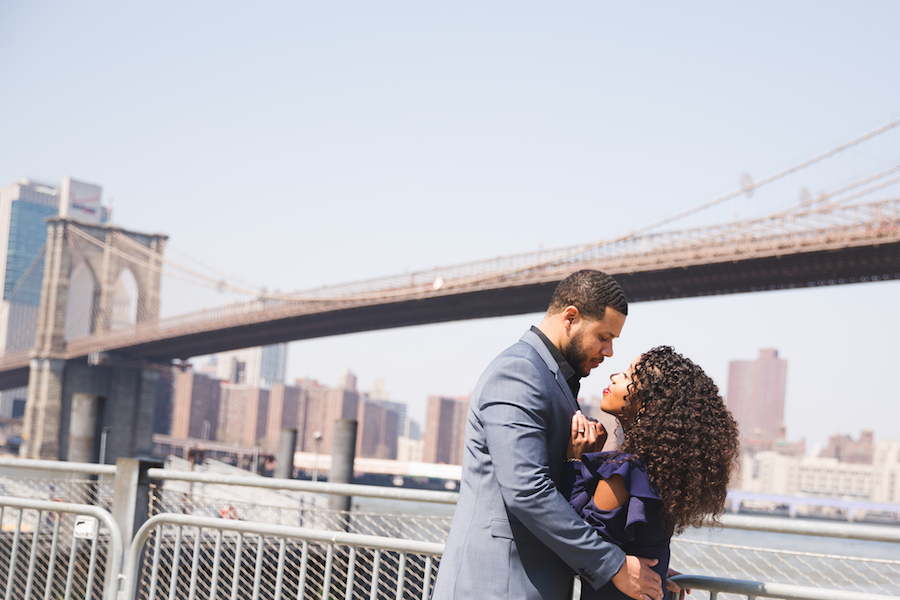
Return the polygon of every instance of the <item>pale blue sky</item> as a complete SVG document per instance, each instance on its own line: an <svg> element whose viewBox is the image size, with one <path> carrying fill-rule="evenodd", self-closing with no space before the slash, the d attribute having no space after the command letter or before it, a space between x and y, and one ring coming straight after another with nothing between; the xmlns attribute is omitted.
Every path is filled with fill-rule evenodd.
<svg viewBox="0 0 900 600"><path fill-rule="evenodd" d="M26 176L56 184L66 175L102 185L120 226L169 234L173 247L269 289L289 291L612 237L736 189L744 172L758 179L899 118L900 5L894 2L602 3L471 2L435 3L160 2L140 4L102 1L0 3L0 186ZM756 358L760 348L775 347L788 361L788 437L822 444L829 434L875 429L877 437L900 437L896 368L900 282L834 288L635 304L614 356L584 382L585 395L600 394L610 373L653 344L670 343L705 367L725 389L728 360ZM528 316L361 334L292 344L289 375L315 377L331 385L348 366L367 390L376 376L421 419L427 394L467 395L489 360L541 317ZM712 210L711 221L756 216L795 200L804 186L817 193L850 176L854 164L894 165L900 161L900 144L888 140L853 156L846 171L813 170L807 179Z"/></svg>

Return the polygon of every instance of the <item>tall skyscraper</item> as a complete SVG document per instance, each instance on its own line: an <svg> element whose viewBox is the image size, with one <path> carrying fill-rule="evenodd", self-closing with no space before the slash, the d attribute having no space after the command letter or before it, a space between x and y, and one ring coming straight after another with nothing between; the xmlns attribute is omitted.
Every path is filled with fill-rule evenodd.
<svg viewBox="0 0 900 600"><path fill-rule="evenodd" d="M34 345L34 331L24 331L25 326L36 313L40 298L43 269L43 250L46 234L45 218L58 214L58 188L24 180L0 190L0 221L4 226L0 228L0 277L3 283L3 317L0 323L0 350L7 351L27 350Z"/></svg>
<svg viewBox="0 0 900 600"><path fill-rule="evenodd" d="M284 383L287 359L287 344L282 343L266 346L249 348L219 353L215 355L216 363L217 377L224 381L267 389L276 383Z"/></svg>
<svg viewBox="0 0 900 600"><path fill-rule="evenodd" d="M334 422L338 420L356 420L358 416L359 399L360 393L355 389L356 377L348 372L338 382L340 387L328 390L325 395L325 404L323 418L319 426L322 435L321 448L324 453L330 454L333 437ZM349 385L355 386L350 389Z"/></svg>
<svg viewBox="0 0 900 600"><path fill-rule="evenodd" d="M265 449L271 451L277 451L282 429L297 429L299 438L299 411L304 400L301 387L288 386L283 383L275 383L270 387L265 438L260 445Z"/></svg>
<svg viewBox="0 0 900 600"><path fill-rule="evenodd" d="M220 394L220 381L192 371L182 371L175 374L171 429L169 433L176 438L215 439L219 428Z"/></svg>
<svg viewBox="0 0 900 600"><path fill-rule="evenodd" d="M85 222L98 224L107 222L108 212L101 204L101 187L85 183L66 177L59 187L24 179L0 189L0 280L3 286L2 304L0 308L0 353L24 351L33 347L43 274L44 254L47 227L44 219L59 215ZM25 402L26 387L0 392L0 417L11 417L16 406ZM73 293L72 302L80 301L89 308L92 298L79 298ZM78 312L85 312L81 306L70 306L68 315ZM77 288L77 282L73 281L73 288Z"/></svg>
<svg viewBox="0 0 900 600"><path fill-rule="evenodd" d="M269 391L262 389L241 384L220 383L220 393L219 410L217 419L218 427L215 439L222 442L236 444L246 447L252 447L265 437L268 418L268 409Z"/></svg>
<svg viewBox="0 0 900 600"><path fill-rule="evenodd" d="M726 402L737 422L742 435L746 443L763 442L773 442L785 439L784 414L787 366L787 360L779 358L777 350L764 348L756 361L730 361L729 367L728 392Z"/></svg>
<svg viewBox="0 0 900 600"><path fill-rule="evenodd" d="M328 394L330 389L312 378L296 379L295 385L302 390L299 401L297 422L298 434L298 451L305 452L320 452L327 454L330 450L330 445L327 450L322 444L322 436L324 435Z"/></svg>
<svg viewBox="0 0 900 600"><path fill-rule="evenodd" d="M339 419L358 419L359 393L357 389L345 386L355 385L355 376L346 377L346 373L340 380L338 388L330 388L312 379L296 379L296 417L292 425L282 415L281 422L283 427L296 427L298 434L297 450L303 452L319 452L323 454L330 454L334 422ZM277 404L279 392L277 386L273 392ZM271 440L276 439L272 430Z"/></svg>
<svg viewBox="0 0 900 600"><path fill-rule="evenodd" d="M406 409L405 404L373 399L367 395L359 400L357 420L358 424L357 447L357 456L364 457L387 459L397 459L398 439L402 432Z"/></svg>
<svg viewBox="0 0 900 600"><path fill-rule="evenodd" d="M466 417L469 398L450 398L438 396L429 396L426 415L425 440L423 455L423 462L441 464L462 464Z"/></svg>

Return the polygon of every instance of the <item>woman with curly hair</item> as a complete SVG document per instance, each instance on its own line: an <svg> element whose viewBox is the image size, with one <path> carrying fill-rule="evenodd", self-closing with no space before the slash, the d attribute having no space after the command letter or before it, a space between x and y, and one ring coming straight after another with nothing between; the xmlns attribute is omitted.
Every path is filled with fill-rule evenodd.
<svg viewBox="0 0 900 600"><path fill-rule="evenodd" d="M613 452L590 452L598 438L606 438L599 426L578 412L573 419L569 453L569 475L561 490L586 522L629 554L659 560L653 568L665 581L669 560L669 543L672 535L690 526L700 526L706 517L718 517L724 510L728 481L739 455L738 429L713 381L698 366L669 347L661 346L640 355L624 372L611 375L611 384L603 393L602 410L617 417L625 434L620 450ZM596 592L588 586L583 587L583 598L628 598L608 583Z"/></svg>

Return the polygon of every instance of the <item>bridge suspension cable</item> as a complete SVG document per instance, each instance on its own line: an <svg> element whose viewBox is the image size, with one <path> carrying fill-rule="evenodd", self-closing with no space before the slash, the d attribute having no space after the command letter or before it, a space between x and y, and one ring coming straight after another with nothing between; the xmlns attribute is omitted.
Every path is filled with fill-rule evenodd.
<svg viewBox="0 0 900 600"><path fill-rule="evenodd" d="M644 236L656 229L693 215L764 187L831 158L900 126L900 120L896 120L821 154L755 182L750 182L739 189L676 214L614 238L572 247L558 249L559 254L533 264L529 268L547 268L553 265L599 249ZM858 186L884 177L900 169L899 166L848 185L845 189L822 195L808 202L811 204L832 198ZM835 200L830 206L836 206L841 203L858 198L898 182L891 180L882 185L874 186L865 192ZM803 207L795 206L771 216L785 216Z"/></svg>
<svg viewBox="0 0 900 600"><path fill-rule="evenodd" d="M828 200L860 186L877 181L894 173L900 171L900 164L879 173L856 181L830 193L823 193L818 196L806 200L795 206L774 214L771 216L784 216L797 211L806 209L817 204L822 204L826 207L834 207L849 200L857 198L861 196L856 195L845 198L839 198L828 204L823 204ZM886 182L882 185L871 188L866 194L882 189L898 182L897 177Z"/></svg>
<svg viewBox="0 0 900 600"><path fill-rule="evenodd" d="M116 242L134 252L130 255L113 248L113 253L128 260L139 261L143 267L177 280L208 289L240 295L256 301L301 302L376 295L387 296L405 293L412 287L427 285L473 285L486 280L573 263L604 248L611 248L626 241L643 239L652 231L769 185L858 146L900 126L900 120L896 120L837 147L755 182L750 182L736 190L614 238L573 246L527 253L452 266L438 267L412 273L291 293L274 293L202 262L170 245L166 249L178 253L182 259L199 266L200 270L185 265L167 256L161 256L154 251L120 234ZM812 198L804 199L797 205L762 218L766 222L817 208L834 208L898 183L899 177L889 177L900 171L897 165ZM721 233L724 229L719 226L708 229L696 228L689 230L697 234L704 231ZM101 247L103 242L79 232L84 240Z"/></svg>
<svg viewBox="0 0 900 600"><path fill-rule="evenodd" d="M756 182L744 186L740 189L729 193L672 216L638 229L619 239L642 234L707 209L765 186L834 156L895 128L900 124L900 120L896 120L888 124L824 153Z"/></svg>
<svg viewBox="0 0 900 600"><path fill-rule="evenodd" d="M224 288L234 292L252 296L259 296L259 290L241 287L225 283L221 280L213 278L181 265L132 240L127 236L114 232L117 242L138 252L140 257L128 254L118 249L114 246L107 246L105 242L73 227L72 232L82 243L86 242L102 249L107 249L116 256L137 264L142 268L196 285L219 290ZM164 266L172 267L172 271L164 271ZM181 272L190 276L182 275Z"/></svg>

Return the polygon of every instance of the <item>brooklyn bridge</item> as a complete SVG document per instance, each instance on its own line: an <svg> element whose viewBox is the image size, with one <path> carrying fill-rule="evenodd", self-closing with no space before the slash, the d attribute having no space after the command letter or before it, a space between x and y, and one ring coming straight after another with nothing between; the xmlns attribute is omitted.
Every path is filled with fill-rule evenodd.
<svg viewBox="0 0 900 600"><path fill-rule="evenodd" d="M218 271L189 268L165 255L168 239L112 226L87 225L67 218L49 218L40 308L18 337L35 342L28 348L11 348L0 357L0 389L29 385L30 436L62 425L54 415L62 404L58 388L75 386L64 365L78 365L87 381L89 369L134 370L138 380L146 366L239 348L373 330L543 311L556 284L569 273L582 268L600 269L616 276L632 302L872 282L900 279L900 166L895 157L816 196L805 193L767 215L723 223L682 228L672 227L680 220L782 184L811 167L828 163L897 128L900 120L758 182L747 180L735 191L617 238L285 294L273 293L224 279ZM204 289L245 294L246 301L160 319L160 287L176 279ZM75 264L86 263L95 281L94 301L90 303L90 333L76 338L66 335L70 272ZM125 269L133 274L139 292L134 323L114 327L111 317L116 280ZM56 452L55 443L39 451L41 455Z"/></svg>

